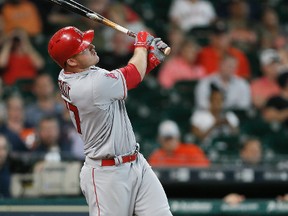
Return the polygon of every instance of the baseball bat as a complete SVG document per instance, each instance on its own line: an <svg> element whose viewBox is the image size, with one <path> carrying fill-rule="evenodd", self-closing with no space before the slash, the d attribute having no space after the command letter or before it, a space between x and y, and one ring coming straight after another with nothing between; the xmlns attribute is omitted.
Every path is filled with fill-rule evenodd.
<svg viewBox="0 0 288 216"><path fill-rule="evenodd" d="M131 37L135 38L136 37L136 33L110 20L95 12L81 4L73 0L47 0L58 5L68 10L85 17L97 22L101 23L112 28L124 33ZM166 49L162 50L161 50L165 55L169 55L172 48L168 47Z"/></svg>

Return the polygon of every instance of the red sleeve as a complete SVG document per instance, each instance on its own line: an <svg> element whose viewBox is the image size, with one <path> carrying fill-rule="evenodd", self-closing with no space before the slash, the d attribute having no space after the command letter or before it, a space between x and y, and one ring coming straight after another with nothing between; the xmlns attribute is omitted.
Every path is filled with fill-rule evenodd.
<svg viewBox="0 0 288 216"><path fill-rule="evenodd" d="M125 78L128 91L129 90L135 88L141 81L141 76L135 65L131 63L128 64L128 65L124 67L119 69L122 73Z"/></svg>

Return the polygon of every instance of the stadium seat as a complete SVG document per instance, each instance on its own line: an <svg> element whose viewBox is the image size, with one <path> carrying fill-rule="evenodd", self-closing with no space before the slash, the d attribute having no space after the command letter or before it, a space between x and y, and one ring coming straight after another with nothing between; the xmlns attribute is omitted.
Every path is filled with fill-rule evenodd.
<svg viewBox="0 0 288 216"><path fill-rule="evenodd" d="M272 149L275 153L275 154L282 155L287 155L288 153L288 131L285 127L278 125L280 126L278 130L272 130L264 136L262 138L264 145L268 148Z"/></svg>
<svg viewBox="0 0 288 216"><path fill-rule="evenodd" d="M175 92L180 98L179 105L183 106L190 109L194 108L195 102L195 95L194 97L195 88L198 82L197 80L193 80L189 81L185 80L186 81L179 81L176 83L175 84L173 89Z"/></svg>
<svg viewBox="0 0 288 216"><path fill-rule="evenodd" d="M220 155L236 155L239 153L240 145L239 147L240 140L240 136L234 135L229 135L225 136L224 135L220 136L213 138L208 148L208 151L212 149L217 151L219 154Z"/></svg>

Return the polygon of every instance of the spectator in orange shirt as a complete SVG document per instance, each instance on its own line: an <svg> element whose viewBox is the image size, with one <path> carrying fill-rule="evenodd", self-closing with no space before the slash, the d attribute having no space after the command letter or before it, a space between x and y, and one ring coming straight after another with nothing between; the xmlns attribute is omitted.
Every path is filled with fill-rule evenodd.
<svg viewBox="0 0 288 216"><path fill-rule="evenodd" d="M155 150L150 156L148 160L151 166L158 167L169 166L169 167L173 166L204 167L209 167L209 161L202 150L197 146L193 144L185 144L180 142L180 132L178 126L175 122L170 120L167 120L162 122L159 126L158 135L158 139L161 146L160 148Z"/></svg>
<svg viewBox="0 0 288 216"><path fill-rule="evenodd" d="M250 65L248 60L244 53L238 49L233 47L231 44L231 39L229 34L228 29L225 23L221 21L217 21L212 26L212 31L210 39L210 44L207 46L202 48L198 56L198 63L204 66L207 74L211 74L217 72L222 58L228 54L234 56L237 60L238 64L236 72L236 75L240 76L244 78L250 78Z"/></svg>
<svg viewBox="0 0 288 216"><path fill-rule="evenodd" d="M32 2L25 0L7 0L3 5L2 10L2 14L4 26L4 32L9 33L16 29L22 29L27 32L29 36L36 36L42 32L42 21L39 12L37 8Z"/></svg>
<svg viewBox="0 0 288 216"><path fill-rule="evenodd" d="M3 45L0 51L0 67L3 71L2 73L4 83L7 85L12 86L17 80L22 79L33 79L37 74L39 70L43 69L45 63L42 57L31 44L29 39L27 33L22 30L15 30L11 35L7 36L7 40L5 40Z"/></svg>

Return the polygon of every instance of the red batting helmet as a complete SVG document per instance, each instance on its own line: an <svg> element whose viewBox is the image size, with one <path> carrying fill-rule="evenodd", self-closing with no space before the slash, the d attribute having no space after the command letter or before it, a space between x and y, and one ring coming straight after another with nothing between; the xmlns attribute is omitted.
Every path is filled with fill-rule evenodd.
<svg viewBox="0 0 288 216"><path fill-rule="evenodd" d="M74 55L75 55L86 49L91 43L94 37L94 30L90 30L83 32L76 28L72 26L68 26L61 29L54 34L50 40L48 46L48 52L52 59L59 65L63 68L64 68L65 62Z"/></svg>

